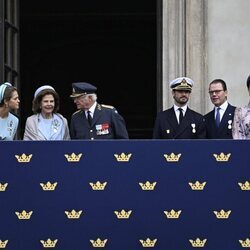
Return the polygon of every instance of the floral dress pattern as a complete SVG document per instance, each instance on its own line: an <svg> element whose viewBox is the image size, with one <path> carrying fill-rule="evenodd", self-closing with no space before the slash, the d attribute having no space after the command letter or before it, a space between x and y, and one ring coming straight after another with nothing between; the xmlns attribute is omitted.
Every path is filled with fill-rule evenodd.
<svg viewBox="0 0 250 250"><path fill-rule="evenodd" d="M250 139L250 101L249 104L246 106L238 108L236 108L234 118L232 134L234 139Z"/></svg>

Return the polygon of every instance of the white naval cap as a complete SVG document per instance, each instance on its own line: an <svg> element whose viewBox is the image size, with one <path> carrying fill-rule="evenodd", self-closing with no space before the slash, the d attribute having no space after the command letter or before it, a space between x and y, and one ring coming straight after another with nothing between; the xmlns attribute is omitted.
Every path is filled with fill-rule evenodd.
<svg viewBox="0 0 250 250"><path fill-rule="evenodd" d="M187 90L191 91L192 89L192 85L193 87L194 82L191 78L185 77L179 77L175 79L170 82L169 86L174 90Z"/></svg>

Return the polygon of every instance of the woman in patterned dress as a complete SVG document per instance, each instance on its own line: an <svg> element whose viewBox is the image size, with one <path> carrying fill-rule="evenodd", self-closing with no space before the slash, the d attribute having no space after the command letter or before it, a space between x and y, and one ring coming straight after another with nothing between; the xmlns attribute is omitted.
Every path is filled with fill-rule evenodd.
<svg viewBox="0 0 250 250"><path fill-rule="evenodd" d="M236 108L235 113L232 132L234 140L235 139L250 139L250 102L245 106L244 107ZM250 74L247 80L247 88L250 96Z"/></svg>

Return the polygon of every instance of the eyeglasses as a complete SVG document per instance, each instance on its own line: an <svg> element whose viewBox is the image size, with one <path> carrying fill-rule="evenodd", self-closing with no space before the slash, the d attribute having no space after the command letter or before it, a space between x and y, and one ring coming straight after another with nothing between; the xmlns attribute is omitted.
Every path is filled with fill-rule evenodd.
<svg viewBox="0 0 250 250"><path fill-rule="evenodd" d="M207 92L211 95L213 95L213 93L218 94L223 91L225 90L215 90L213 91L212 91Z"/></svg>

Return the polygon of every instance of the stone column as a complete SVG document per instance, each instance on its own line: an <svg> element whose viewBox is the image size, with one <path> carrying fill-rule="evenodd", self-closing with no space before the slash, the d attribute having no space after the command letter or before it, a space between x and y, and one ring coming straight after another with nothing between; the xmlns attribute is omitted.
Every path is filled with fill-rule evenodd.
<svg viewBox="0 0 250 250"><path fill-rule="evenodd" d="M162 46L163 50L163 60L162 64L163 82L162 81L163 97L162 103L163 105L163 110L171 106L172 106L172 95L169 89L169 81L179 76L184 75L185 69L185 0L163 0L162 21L163 19L162 28L163 28L162 33L163 32L162 36L163 42Z"/></svg>
<svg viewBox="0 0 250 250"><path fill-rule="evenodd" d="M207 47L207 4L206 0L186 0L186 69L187 75L193 79L195 83L192 94L189 104L193 109L199 112L204 114L206 109L208 98L208 86Z"/></svg>
<svg viewBox="0 0 250 250"><path fill-rule="evenodd" d="M173 103L171 92L168 85L169 81L180 76L187 76L193 79L195 83L189 105L193 109L204 114L205 111L206 103L207 81L207 20L207 0L163 0L163 19L162 29L163 45L163 60L162 65L163 77L163 98L162 103L164 109L171 107Z"/></svg>

